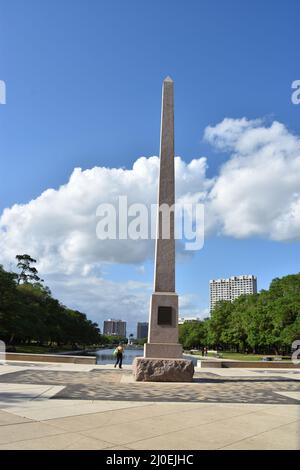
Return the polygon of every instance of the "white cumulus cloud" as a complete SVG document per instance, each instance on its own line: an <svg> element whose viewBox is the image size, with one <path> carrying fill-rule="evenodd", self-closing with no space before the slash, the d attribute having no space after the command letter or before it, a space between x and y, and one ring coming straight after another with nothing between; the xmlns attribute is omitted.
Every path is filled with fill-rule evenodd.
<svg viewBox="0 0 300 470"><path fill-rule="evenodd" d="M264 125L261 120L249 120L244 119L225 119L214 127L208 127L205 131L205 139L218 149L225 150L230 153L230 158L221 168L207 199L207 210L210 221L220 233L238 238L258 236L280 241L300 240L300 141L299 137L290 133L284 125L276 121L269 126Z"/></svg>
<svg viewBox="0 0 300 470"><path fill-rule="evenodd" d="M96 227L99 220L96 214L97 206L102 203L112 203L117 209L119 195L127 196L128 204L143 203L149 207L151 203L156 203L158 171L159 161L157 157L140 157L133 165L132 169L120 169L100 167L85 170L75 168L68 182L57 189L48 189L37 198L26 204L16 204L12 207L5 209L0 219L0 232L1 260L6 263L14 259L17 253L28 253L38 259L38 269L44 273L75 273L87 274L104 262L121 263L140 263L153 256L153 242L148 240L99 240L96 235ZM200 158L187 164L176 156L177 193L178 198L190 196L194 198L196 190L203 199L208 186L205 178L206 158Z"/></svg>
<svg viewBox="0 0 300 470"><path fill-rule="evenodd" d="M47 189L37 198L25 204L17 204L4 210L0 218L0 260L6 267L13 263L17 253L28 253L38 260L38 269L58 297L65 303L88 313L95 319L122 315L131 321L147 317L150 285L142 284L113 282L103 277L103 266L107 263L135 264L139 270L147 259L153 259L154 251L153 240L99 240L96 236L97 215L96 210L100 203L116 204L120 195L126 195L129 203L144 203L148 206L156 202L159 161L157 157L141 157L136 160L130 169L98 167L84 170L75 168L66 184L56 189ZM186 164L179 156L175 159L177 199L180 203L202 201L205 205L205 223L207 236L212 233L239 238L256 236L279 241L300 241L300 139L286 128L283 124L276 121L268 125L263 120L233 119L226 118L215 126L207 126L203 137L217 150L228 154L227 161L222 164L213 178L208 178L206 172L208 162L206 158L197 158ZM182 297L182 308L184 312L197 315L197 302L192 292ZM119 307L115 313L113 305Z"/></svg>

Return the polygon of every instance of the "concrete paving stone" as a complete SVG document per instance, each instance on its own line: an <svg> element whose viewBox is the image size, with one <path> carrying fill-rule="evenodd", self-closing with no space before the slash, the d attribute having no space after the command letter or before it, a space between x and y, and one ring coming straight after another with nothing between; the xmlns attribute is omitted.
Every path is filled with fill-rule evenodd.
<svg viewBox="0 0 300 470"><path fill-rule="evenodd" d="M215 449L214 444L210 442L209 443L198 440L194 430L189 430L189 433L185 430L180 430L180 431L168 433L150 438L137 440L134 442L127 443L126 446L133 450L149 450L147 449L156 450L182 450Z"/></svg>
<svg viewBox="0 0 300 470"><path fill-rule="evenodd" d="M198 408L200 404L192 404L182 403L178 406L175 404L166 404L163 402L158 402L154 403L148 402L144 402L144 406L140 408L129 408L123 411L124 415L129 415L132 420L138 420L150 417L169 415L171 414Z"/></svg>
<svg viewBox="0 0 300 470"><path fill-rule="evenodd" d="M116 445L112 447L108 447L104 450L132 450L128 447L127 447L119 445Z"/></svg>
<svg viewBox="0 0 300 470"><path fill-rule="evenodd" d="M91 413L91 414L103 409L103 407L98 407L91 404L70 405L66 405L63 407L52 407L47 403L44 408L34 409L30 408L26 408L24 411L20 412L21 415L36 421L42 421L51 420L57 418L62 418L70 416L79 416L83 413L85 415Z"/></svg>
<svg viewBox="0 0 300 470"><path fill-rule="evenodd" d="M95 450L108 449L112 446L112 442L107 442L103 440L96 439L89 437L87 437L80 435L80 438L76 441L75 441L70 445L69 445L64 449L69 450Z"/></svg>
<svg viewBox="0 0 300 470"><path fill-rule="evenodd" d="M241 416L237 416L218 423L218 432L222 433L230 439L237 440L243 439L269 430L275 429L285 424L288 424L295 421L295 418L286 416L276 416L262 412L258 412L256 413L246 414ZM210 428L208 431L212 439L215 439L214 434Z"/></svg>
<svg viewBox="0 0 300 470"><path fill-rule="evenodd" d="M278 427L278 428L258 434L249 438L235 442L230 445L223 447L224 450L263 450L300 450L300 420L292 423Z"/></svg>
<svg viewBox="0 0 300 470"><path fill-rule="evenodd" d="M21 407L10 409L14 413L28 418L41 421L52 420L58 418L63 418L73 416L88 415L100 412L104 412L114 410L128 409L132 407L140 407L145 405L144 403L124 402L94 401L76 400L74 404L71 399L69 404L67 400L63 400L63 406L58 405L54 406L52 404L52 399L43 404L43 406L36 406L37 402L32 402L32 406Z"/></svg>
<svg viewBox="0 0 300 470"><path fill-rule="evenodd" d="M17 424L13 424L8 426L4 426L0 427L0 444L2 444L20 441L25 439L30 439L64 433L62 429L42 423L36 422L26 422L28 423Z"/></svg>
<svg viewBox="0 0 300 470"><path fill-rule="evenodd" d="M130 408L118 411L118 416L121 422L126 422L141 421L145 419L163 416L165 416L167 420L169 415L176 416L184 412L199 409L201 404L188 404L182 403L178 406L175 404L155 403L150 405L146 404L140 408ZM207 406L206 404L202 404L202 408Z"/></svg>
<svg viewBox="0 0 300 470"><path fill-rule="evenodd" d="M98 441L94 439L88 439L78 434L74 433L63 433L65 434L53 435L32 439L27 439L16 442L8 443L0 445L0 450L52 450L75 449L81 450L88 449L102 449L112 444L110 443Z"/></svg>
<svg viewBox="0 0 300 470"><path fill-rule="evenodd" d="M218 419L223 419L257 410L259 407L253 405L247 408L237 407L229 407L216 411L216 407L210 404L196 405L198 404L176 406L175 404L171 405L155 404L156 405L118 409L111 411L100 412L87 415L75 416L71 416L59 419L51 419L49 423L69 431L75 431L87 430L102 426L107 426L119 423L128 423L136 421L142 421L149 418L153 423L154 417L158 417L161 427L167 421L169 428L171 421L176 428L180 428L192 425L196 425L204 421L209 422Z"/></svg>
<svg viewBox="0 0 300 470"><path fill-rule="evenodd" d="M36 401L41 400L48 399L54 397L56 394L64 389L64 386L50 386L48 389L41 393L42 394L35 399Z"/></svg>
<svg viewBox="0 0 300 470"><path fill-rule="evenodd" d="M62 407L63 408L67 406L88 404L92 404L94 400L66 400L58 399L60 400L52 399L50 400L47 398L42 400L36 399L24 402L18 406L10 406L9 411L17 414L27 409L31 409L36 410L45 408L45 406L52 408Z"/></svg>
<svg viewBox="0 0 300 470"><path fill-rule="evenodd" d="M300 402L300 391L296 391L286 392L279 391L281 392L275 392L278 393L280 395L287 396L285 397L291 398L295 400L299 400Z"/></svg>
<svg viewBox="0 0 300 470"><path fill-rule="evenodd" d="M69 371L83 371L88 372L92 370L96 367L96 368L99 366L92 364L83 364L65 363L43 362L35 361L37 362L23 361L6 361L6 367L8 367L14 371L23 370L30 370L28 369L34 370Z"/></svg>
<svg viewBox="0 0 300 470"><path fill-rule="evenodd" d="M0 410L0 426L4 426L14 424L18 424L22 423L31 422L31 420L30 419L15 415L11 413L6 411Z"/></svg>
<svg viewBox="0 0 300 470"><path fill-rule="evenodd" d="M240 405L239 407L232 407L228 406L224 407L216 407L211 404L198 408L192 410L187 410L181 413L180 410L174 411L174 414L169 414L165 419L173 423L182 423L182 428L194 427L199 425L228 419L237 416L247 415L256 411L257 411L257 407L253 406L251 407L244 407Z"/></svg>
<svg viewBox="0 0 300 470"><path fill-rule="evenodd" d="M100 439L105 439L114 443L127 446L128 443L134 442L143 438L148 438L156 436L162 434L158 426L150 426L147 424L147 420L144 420L142 424L141 421L137 421L117 424L109 426L95 428L91 430L83 431L82 432L83 435Z"/></svg>
<svg viewBox="0 0 300 470"><path fill-rule="evenodd" d="M23 368L22 367L10 366L6 365L1 365L0 370L0 375L4 375L16 372L23 370Z"/></svg>
<svg viewBox="0 0 300 470"><path fill-rule="evenodd" d="M253 377L257 375L258 375L256 371L257 370L242 369L210 368L197 368L196 367L195 372L201 374L211 373L217 375L215 376L224 377L249 377L249 376Z"/></svg>
<svg viewBox="0 0 300 470"><path fill-rule="evenodd" d="M186 450L191 449L199 450L206 449L218 449L231 445L231 448L235 448L234 443L240 441L245 438L259 433L250 425L247 431L246 422L250 415L244 415L242 422L237 422L233 423L233 420L237 420L242 417L213 422L209 424L203 424L178 431L168 433L150 438L137 440L133 442L127 442L126 446L136 450L151 449L168 449L175 450L182 449ZM273 418L264 426L275 434L280 427L280 420L274 422ZM262 423L267 417L261 416L258 422L261 430L263 428ZM273 425L275 429L270 430Z"/></svg>
<svg viewBox="0 0 300 470"><path fill-rule="evenodd" d="M153 406L151 408L147 406L144 408L145 412L148 408L150 414L150 412L152 412L158 415L163 414L175 413L185 411L199 409L204 407L210 404L198 403L176 402L167 402L169 403L161 402L153 402ZM149 403L145 402L143 403L147 404ZM153 408L154 405L155 408Z"/></svg>
<svg viewBox="0 0 300 470"><path fill-rule="evenodd" d="M13 392L22 394L26 395L27 394L32 394L33 396L38 395L49 389L49 385L37 385L33 384L13 383L2 383L1 385L0 392L0 396L1 396L7 393L13 393Z"/></svg>
<svg viewBox="0 0 300 470"><path fill-rule="evenodd" d="M9 408L14 407L19 404L30 403L34 401L43 401L47 400L60 391L65 387L59 386L39 385L29 384L5 383L1 383L0 392L0 408Z"/></svg>
<svg viewBox="0 0 300 470"><path fill-rule="evenodd" d="M52 407L47 402L44 409L42 408L37 409L27 408L22 411L19 411L19 414L33 420L40 421L52 420L56 418L64 418L70 416L77 416L89 414L92 414L98 411L105 411L105 407L92 404L67 405L63 407Z"/></svg>
<svg viewBox="0 0 300 470"><path fill-rule="evenodd" d="M129 409L121 409L118 410L99 412L87 415L65 417L65 418L52 419L47 422L52 425L59 427L67 431L80 431L90 430L96 428L113 425L113 424L128 423L134 419L132 414L127 412ZM140 415L134 415L136 419Z"/></svg>
<svg viewBox="0 0 300 470"><path fill-rule="evenodd" d="M265 413L278 416L279 415L284 416L288 416L296 419L300 419L300 406L298 405L276 405L272 406L268 406L263 409Z"/></svg>
<svg viewBox="0 0 300 470"><path fill-rule="evenodd" d="M189 427L189 422L186 422L185 413L179 413L177 414L171 414L144 419L137 422L136 424L143 427L148 425L149 429L153 435L159 435L181 430L181 429L185 429ZM193 425L197 424L194 419Z"/></svg>

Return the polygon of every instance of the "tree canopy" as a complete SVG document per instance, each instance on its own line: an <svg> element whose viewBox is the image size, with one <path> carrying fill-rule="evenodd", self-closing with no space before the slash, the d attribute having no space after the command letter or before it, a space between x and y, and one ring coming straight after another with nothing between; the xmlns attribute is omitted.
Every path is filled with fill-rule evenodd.
<svg viewBox="0 0 300 470"><path fill-rule="evenodd" d="M209 347L240 352L249 351L260 353L289 353L293 341L300 338L300 273L274 279L271 283L269 289L254 295L242 295L232 302L222 301L217 303L210 317L201 321L187 322L179 326L179 339L185 349ZM52 296L50 289L44 285L36 269L32 266L36 261L28 255L17 255L19 273L7 272L0 264L0 338L8 344L20 344L34 342L40 344L70 345L113 344L125 338L102 336L97 324L88 319L85 313L68 308Z"/></svg>
<svg viewBox="0 0 300 470"><path fill-rule="evenodd" d="M250 351L264 353L279 353L289 352L293 341L300 338L300 273L279 278L272 281L268 290L263 290L259 293L254 295L242 295L232 302L226 301L221 301L217 303L209 318L199 322L190 322L180 325L180 341L186 349L199 348L206 346L229 350L242 351Z"/></svg>
<svg viewBox="0 0 300 470"><path fill-rule="evenodd" d="M43 286L36 269L30 266L34 261L29 255L21 255L17 257L20 274L7 272L0 264L0 338L8 344L15 344L35 342L41 344L46 343L50 345L54 343L59 346L64 344L75 345L101 344L101 337L98 325L87 318L86 314L69 308L61 304L57 299L53 298L49 288Z"/></svg>

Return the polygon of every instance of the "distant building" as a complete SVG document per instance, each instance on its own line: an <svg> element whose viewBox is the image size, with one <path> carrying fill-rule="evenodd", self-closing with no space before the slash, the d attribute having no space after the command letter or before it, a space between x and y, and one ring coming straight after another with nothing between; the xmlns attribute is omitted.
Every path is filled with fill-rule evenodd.
<svg viewBox="0 0 300 470"><path fill-rule="evenodd" d="M224 300L233 302L232 301L241 295L246 294L246 295L257 294L257 280L256 276L252 275L242 275L240 276L233 276L226 279L222 279L210 280L210 310L212 311L218 301Z"/></svg>
<svg viewBox="0 0 300 470"><path fill-rule="evenodd" d="M185 318L183 317L179 317L178 322L178 324L182 324L188 322L199 322L202 320L198 317L189 317Z"/></svg>
<svg viewBox="0 0 300 470"><path fill-rule="evenodd" d="M103 328L103 334L106 335L110 335L121 336L126 337L126 322L122 320L109 319L104 321Z"/></svg>
<svg viewBox="0 0 300 470"><path fill-rule="evenodd" d="M148 335L148 322L138 322L137 325L137 331L136 338L138 339L142 339L147 337Z"/></svg>

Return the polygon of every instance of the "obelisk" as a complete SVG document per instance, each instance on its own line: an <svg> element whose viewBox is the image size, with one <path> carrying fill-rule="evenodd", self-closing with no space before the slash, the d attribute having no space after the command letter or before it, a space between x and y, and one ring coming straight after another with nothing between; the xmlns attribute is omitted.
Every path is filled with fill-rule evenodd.
<svg viewBox="0 0 300 470"><path fill-rule="evenodd" d="M148 341L145 345L144 356L155 358L182 358L182 348L178 341L178 297L175 291L175 249L174 226L175 183L174 164L174 88L172 79L168 77L163 81L162 100L160 146L160 165L158 191L157 233L155 255L154 288L150 304Z"/></svg>
<svg viewBox="0 0 300 470"><path fill-rule="evenodd" d="M156 235L155 255L154 291L151 297L150 305L148 342L144 346L144 357L135 359L133 366L133 373L137 381L191 381L194 373L193 361L182 359L182 347L178 341L178 297L175 290L175 248L174 225L175 182L174 165L174 99L173 80L168 77L163 81L162 100L160 146L160 166L158 190L157 237Z"/></svg>

